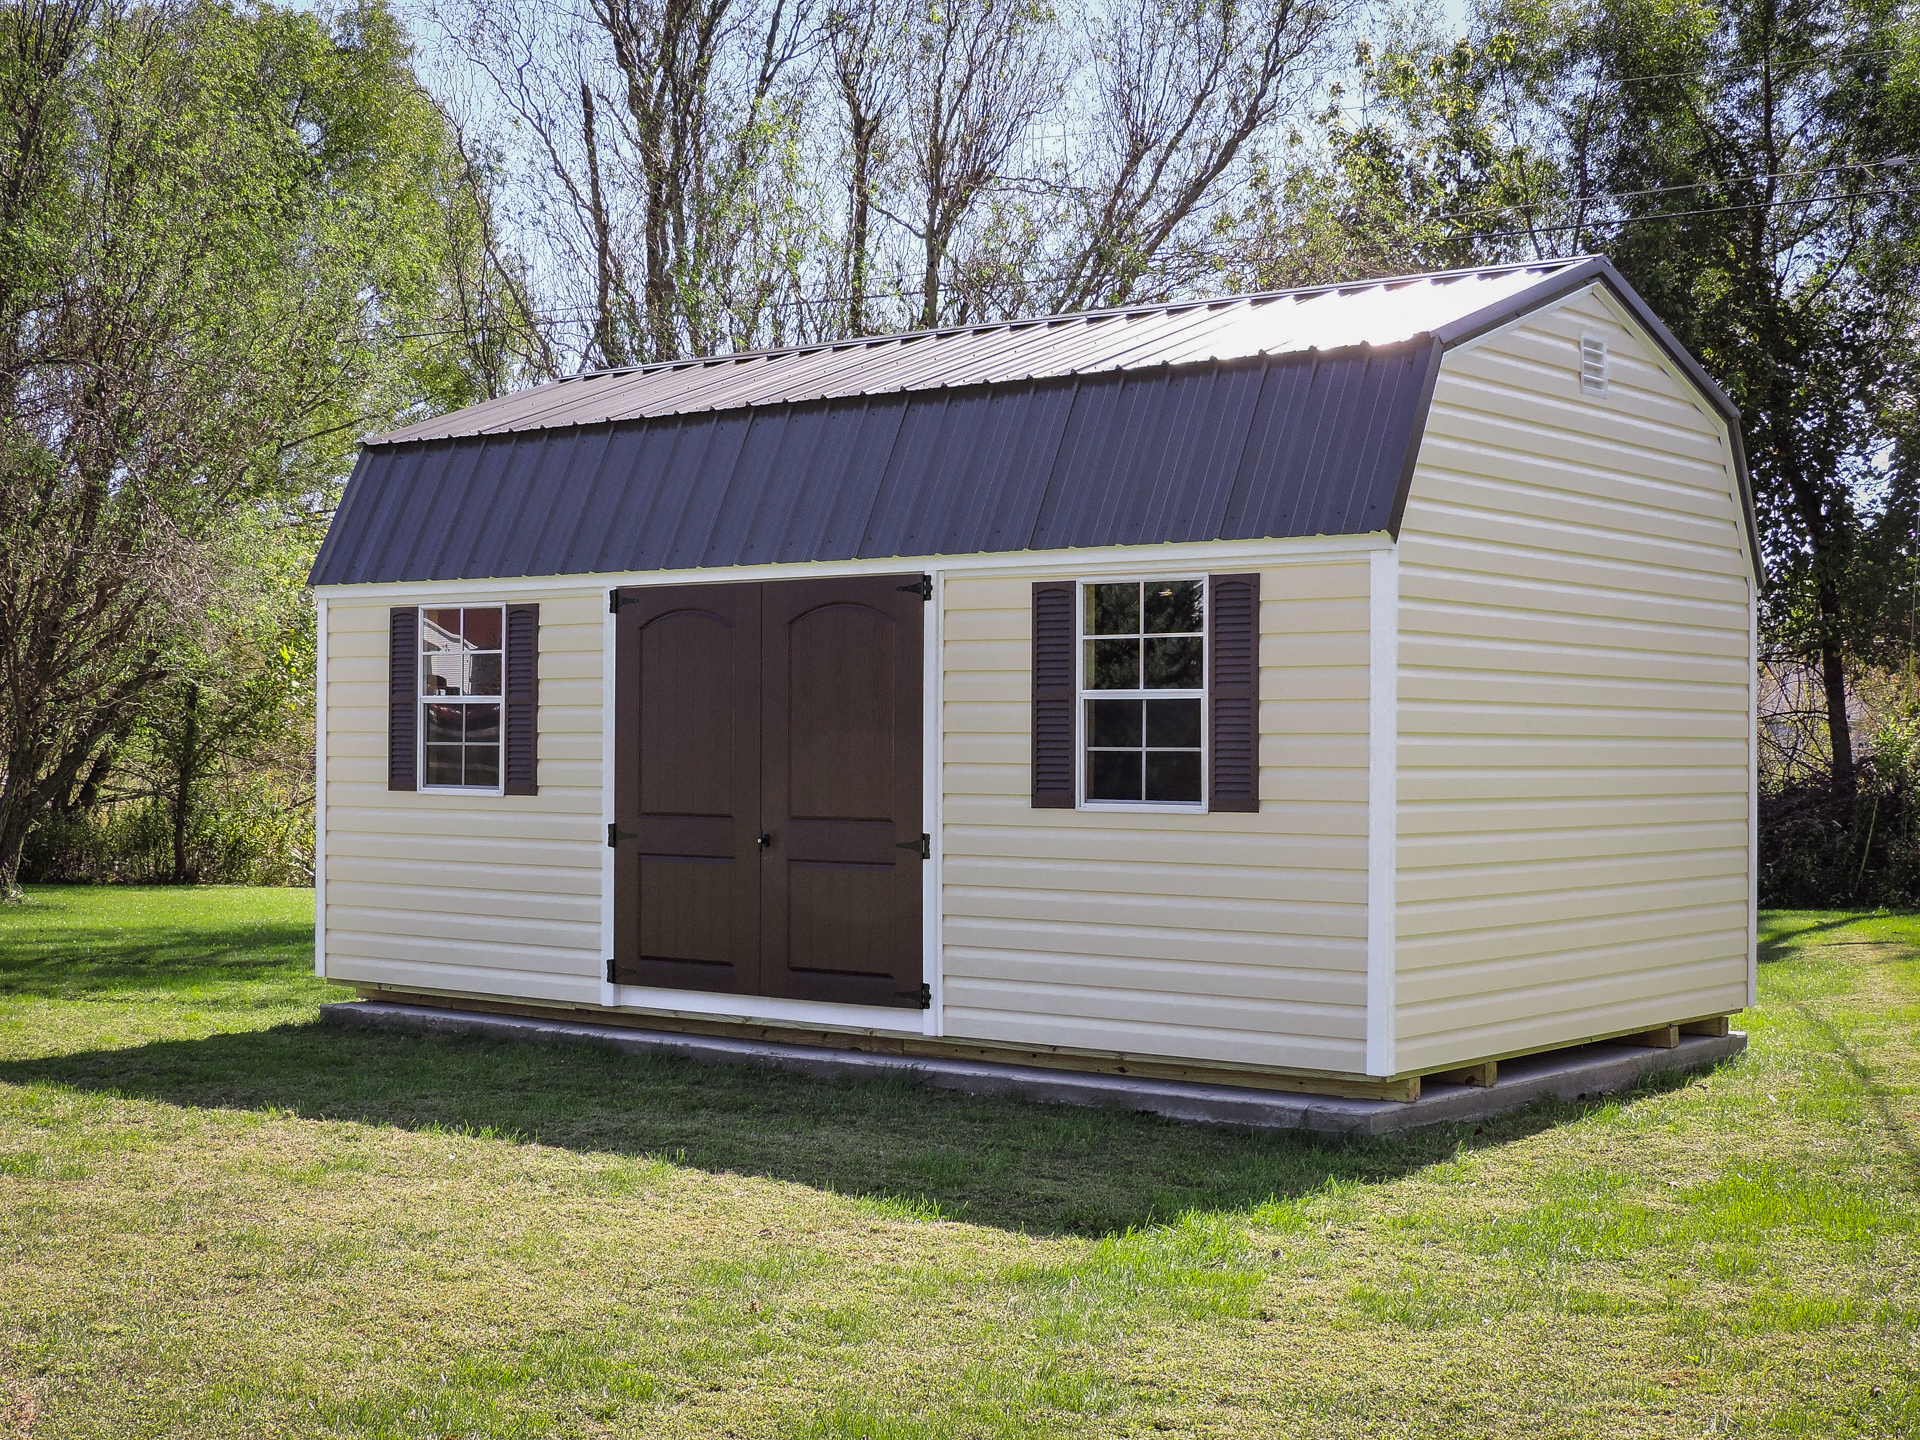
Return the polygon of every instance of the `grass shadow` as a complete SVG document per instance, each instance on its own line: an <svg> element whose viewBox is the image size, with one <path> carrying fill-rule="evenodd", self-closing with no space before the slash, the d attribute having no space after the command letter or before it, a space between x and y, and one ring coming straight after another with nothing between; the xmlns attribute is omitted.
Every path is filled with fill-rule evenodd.
<svg viewBox="0 0 1920 1440"><path fill-rule="evenodd" d="M1762 912L1762 933L1756 958L1762 963L1773 963L1791 958L1802 949L1816 950L1844 947L1883 948L1910 948L1920 936L1913 928L1920 917L1914 912L1878 909L1835 912ZM1877 938L1859 938L1823 941L1815 938L1832 932L1873 924L1909 927L1907 934Z"/></svg>
<svg viewBox="0 0 1920 1440"><path fill-rule="evenodd" d="M1388 1181L1471 1148L1506 1143L1577 1116L1591 1106L1550 1102L1479 1124L1432 1127L1401 1136L1347 1140L1198 1128L1143 1114L967 1096L906 1081L828 1080L599 1049L343 1030L315 1023L0 1063L0 1083L69 1087L194 1107L282 1110L303 1118L482 1134L591 1152L662 1158L712 1172L754 1175L908 1205L910 1212L1035 1233L1101 1235L1171 1220L1187 1210L1240 1211L1340 1184ZM1639 1093L1678 1087L1687 1077L1654 1077Z"/></svg>
<svg viewBox="0 0 1920 1440"><path fill-rule="evenodd" d="M0 958L0 997L57 1000L106 1000L131 992L166 996L213 986L271 987L280 990L307 982L307 974L297 967L313 947L311 923L239 918L223 924L144 925L125 931L49 933L21 938L9 937Z"/></svg>

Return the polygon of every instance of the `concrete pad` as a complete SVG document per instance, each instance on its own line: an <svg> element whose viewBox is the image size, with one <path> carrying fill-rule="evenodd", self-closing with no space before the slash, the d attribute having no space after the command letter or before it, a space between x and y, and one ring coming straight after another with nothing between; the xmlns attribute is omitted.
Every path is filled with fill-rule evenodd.
<svg viewBox="0 0 1920 1440"><path fill-rule="evenodd" d="M568 1020L527 1018L385 1002L353 1001L321 1006L322 1020L345 1027L553 1043L588 1043L629 1053L669 1055L705 1063L762 1066L822 1077L904 1078L940 1088L1056 1103L1129 1109L1193 1123L1251 1129L1300 1129L1324 1134L1377 1135L1443 1122L1475 1121L1511 1111L1547 1097L1575 1100L1626 1089L1651 1073L1704 1068L1743 1051L1748 1037L1739 1031L1723 1037L1685 1036L1673 1050L1601 1043L1500 1062L1498 1083L1490 1087L1425 1083L1418 1101L1363 1100L965 1060L873 1054L813 1046L656 1031Z"/></svg>

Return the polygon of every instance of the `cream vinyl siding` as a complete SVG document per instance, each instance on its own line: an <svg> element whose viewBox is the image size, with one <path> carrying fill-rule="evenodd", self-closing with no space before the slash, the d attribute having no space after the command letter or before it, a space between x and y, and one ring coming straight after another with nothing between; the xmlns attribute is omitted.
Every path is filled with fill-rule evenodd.
<svg viewBox="0 0 1920 1440"><path fill-rule="evenodd" d="M1037 810L1030 807L1031 585L1036 576L946 577L942 620L944 1033L950 1037L1359 1073L1364 1070L1368 672L1368 563L1364 555L1309 563L1220 565L1221 572L1261 569L1261 810L1254 814L1170 814ZM1123 573L1151 575L1151 551Z"/></svg>
<svg viewBox="0 0 1920 1440"><path fill-rule="evenodd" d="M1697 393L1659 363L1656 347L1592 291L1445 359L1400 538L1395 1021L1399 1073L1740 1009L1746 1002L1749 946L1750 632L1752 587L1727 441ZM1611 355L1608 395L1580 391L1581 334L1604 335Z"/></svg>
<svg viewBox="0 0 1920 1440"><path fill-rule="evenodd" d="M328 607L326 972L329 978L453 992L598 1004L603 965L600 895L604 834L601 799L601 654L605 592L561 598L527 596L541 604L538 796L390 792L386 787L389 602L369 605L331 595ZM492 599L483 585L458 595L434 596L432 603L485 603Z"/></svg>

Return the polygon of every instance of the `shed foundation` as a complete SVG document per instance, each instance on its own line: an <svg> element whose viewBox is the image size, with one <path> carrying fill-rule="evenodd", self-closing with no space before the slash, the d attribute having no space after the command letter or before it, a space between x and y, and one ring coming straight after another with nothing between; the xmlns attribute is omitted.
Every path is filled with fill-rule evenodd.
<svg viewBox="0 0 1920 1440"><path fill-rule="evenodd" d="M1444 1122L1476 1121L1515 1110L1546 1097L1575 1100L1626 1089L1652 1073L1704 1069L1746 1049L1747 1036L1737 1031L1714 1035L1681 1034L1670 1049L1609 1041L1501 1061L1492 1086L1438 1082L1429 1076L1418 1098L1407 1102L1287 1093L1214 1084L1076 1072L992 1062L868 1053L811 1046L373 1001L352 1001L321 1006L322 1020L344 1027L562 1044L583 1042L633 1054L669 1055L704 1063L760 1066L827 1078L910 1078L938 1088L1045 1102L1127 1109L1191 1123L1250 1129L1296 1129L1325 1134L1378 1135Z"/></svg>

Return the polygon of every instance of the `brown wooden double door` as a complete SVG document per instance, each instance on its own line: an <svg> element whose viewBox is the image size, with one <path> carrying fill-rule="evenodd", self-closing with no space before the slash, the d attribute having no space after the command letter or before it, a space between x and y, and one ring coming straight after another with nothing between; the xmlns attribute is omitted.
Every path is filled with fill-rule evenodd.
<svg viewBox="0 0 1920 1440"><path fill-rule="evenodd" d="M616 592L615 978L620 983L871 1005L922 1006L922 580L917 574L843 579L634 588Z"/></svg>

